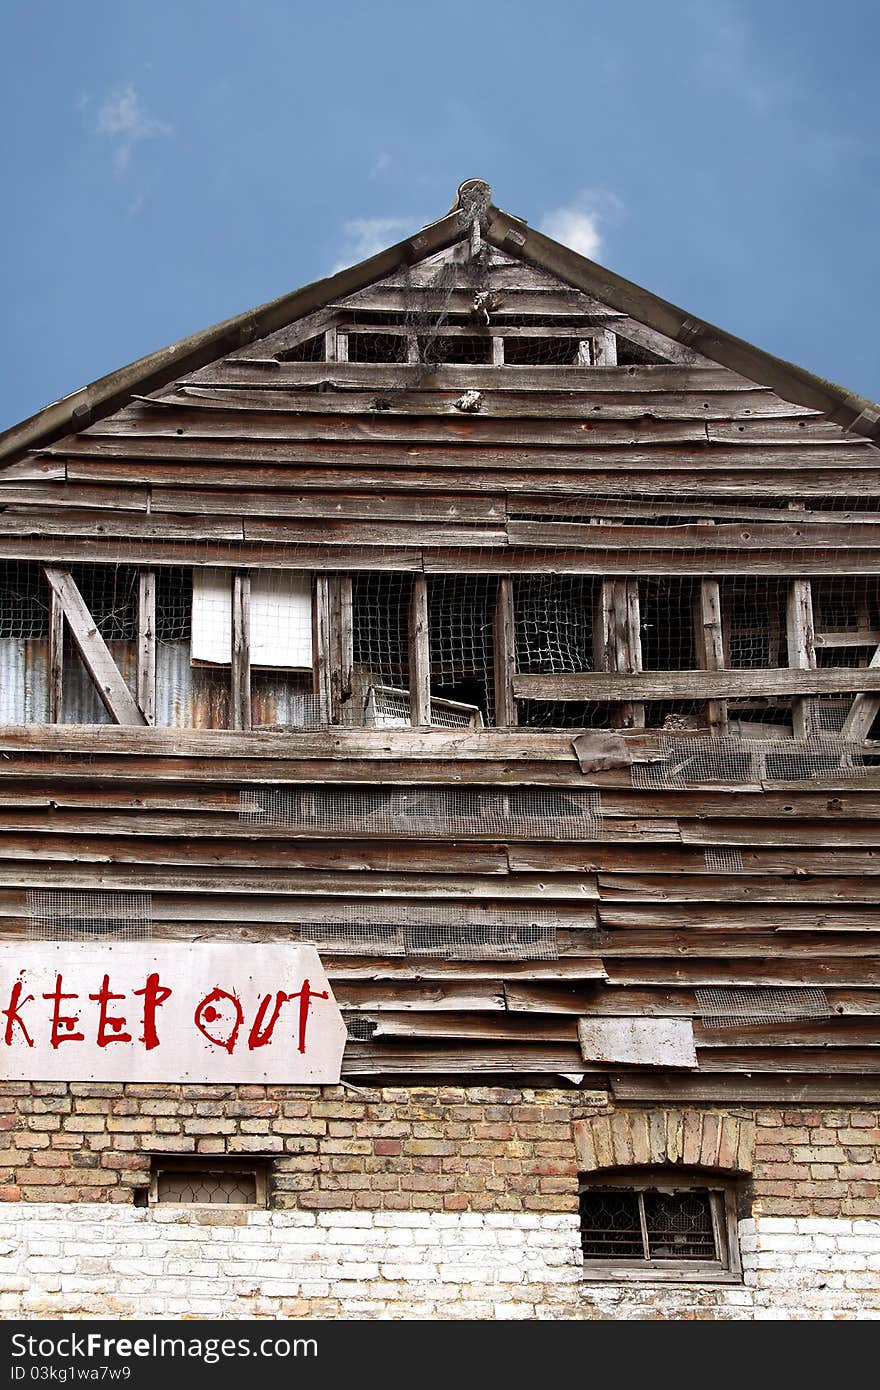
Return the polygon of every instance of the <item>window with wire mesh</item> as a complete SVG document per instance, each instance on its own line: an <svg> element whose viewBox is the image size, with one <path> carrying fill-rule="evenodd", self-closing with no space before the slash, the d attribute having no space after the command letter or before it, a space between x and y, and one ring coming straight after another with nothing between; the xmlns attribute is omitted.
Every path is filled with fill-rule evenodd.
<svg viewBox="0 0 880 1390"><path fill-rule="evenodd" d="M786 608L789 580L779 577L742 576L726 580L721 587L723 639L726 667L733 669L777 669L787 667ZM732 700L727 704L730 720L740 719L747 723L787 726L791 723L792 700L778 697L757 697Z"/></svg>
<svg viewBox="0 0 880 1390"><path fill-rule="evenodd" d="M49 631L49 586L39 564L20 560L0 560L0 638L31 639L47 638Z"/></svg>
<svg viewBox="0 0 880 1390"><path fill-rule="evenodd" d="M214 1206L265 1207L267 1194L267 1162L213 1159L206 1161L168 1160L154 1157L151 1167L150 1203L184 1206Z"/></svg>
<svg viewBox="0 0 880 1390"><path fill-rule="evenodd" d="M811 584L815 638L816 663L820 667L867 667L880 642L880 580L876 577L836 576L832 578L814 579Z"/></svg>
<svg viewBox="0 0 880 1390"><path fill-rule="evenodd" d="M438 697L478 707L487 725L494 722L494 654L493 623L498 581L494 576L444 576L432 577L429 583L429 613L431 693Z"/></svg>
<svg viewBox="0 0 880 1390"><path fill-rule="evenodd" d="M581 1243L586 1266L592 1272L600 1270L603 1261L641 1271L648 1277L653 1266L675 1266L699 1272L735 1271L739 1266L731 1233L735 1219L730 1188L687 1181L670 1183L669 1179L649 1177L616 1183L598 1181L583 1188L579 1197Z"/></svg>
<svg viewBox="0 0 880 1390"><path fill-rule="evenodd" d="M139 568L128 565L89 565L71 565L71 573L98 631L106 641L135 639L137 634L138 588Z"/></svg>
<svg viewBox="0 0 880 1390"><path fill-rule="evenodd" d="M275 354L278 361L298 362L321 361L325 360L325 336L323 332Z"/></svg>
<svg viewBox="0 0 880 1390"><path fill-rule="evenodd" d="M174 566L159 568L156 573L156 638L159 643L190 641L192 625L192 599L193 585L192 568Z"/></svg>
<svg viewBox="0 0 880 1390"><path fill-rule="evenodd" d="M365 573L353 576L353 647L354 663L377 685L408 689L408 619L412 585L411 576L388 573L369 574Z"/></svg>

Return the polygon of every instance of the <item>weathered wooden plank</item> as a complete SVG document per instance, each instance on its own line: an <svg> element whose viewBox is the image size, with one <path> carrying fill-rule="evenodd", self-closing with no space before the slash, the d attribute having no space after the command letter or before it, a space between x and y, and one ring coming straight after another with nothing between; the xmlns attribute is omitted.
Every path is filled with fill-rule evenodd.
<svg viewBox="0 0 880 1390"><path fill-rule="evenodd" d="M137 654L137 701L148 725L155 724L156 693L156 575L154 570L142 569L139 574L138 587Z"/></svg>
<svg viewBox="0 0 880 1390"><path fill-rule="evenodd" d="M665 986L730 985L739 986L762 985L796 985L840 988L847 985L858 987L880 983L880 959L851 959L838 958L831 960L705 960L663 961L609 960L605 963L609 981L613 985Z"/></svg>
<svg viewBox="0 0 880 1390"><path fill-rule="evenodd" d="M312 601L312 666L313 688L322 722L330 724L332 714L330 600L329 577L323 573L317 573L314 578Z"/></svg>
<svg viewBox="0 0 880 1390"><path fill-rule="evenodd" d="M440 842L428 856L424 849L401 842L361 843L351 838L312 842L282 840L261 842L230 839L179 838L168 835L111 837L83 834L72 838L7 832L0 839L0 860L30 860L34 863L92 863L156 865L190 864L218 868L231 873L262 865L272 872L304 868L384 873L417 874L422 881L435 875L458 874L508 876L505 854L497 845ZM584 898L596 897L588 881ZM363 894L371 887L362 883Z"/></svg>
<svg viewBox="0 0 880 1390"><path fill-rule="evenodd" d="M105 858L94 863L7 861L0 863L0 887L67 887L140 891L160 890L193 893L280 893L294 895L328 894L327 873L261 867L257 873L216 865L208 872L189 872L164 864L124 864ZM332 881L332 894L341 898L371 899L396 898L408 895L426 899L461 899L526 900L535 903L551 900L588 901L596 896L592 883L582 880L553 883L552 892L533 878L524 880L504 872L482 875L461 873L459 868L447 874L369 872L368 882L363 871L336 873Z"/></svg>
<svg viewBox="0 0 880 1390"><path fill-rule="evenodd" d="M698 663L701 669L707 671L718 671L725 667L720 586L716 579L702 578L695 601L695 647ZM728 709L725 701L709 700L705 706L705 716L710 732L717 735L726 734L728 725Z"/></svg>
<svg viewBox="0 0 880 1390"><path fill-rule="evenodd" d="M51 723L58 724L62 720L63 702L63 659L64 637L64 610L59 596L54 587L50 587L49 616L49 665L48 718Z"/></svg>
<svg viewBox="0 0 880 1390"><path fill-rule="evenodd" d="M608 978L602 962L595 958L580 957L551 961L447 961L437 958L408 959L398 958L377 959L335 958L330 965L329 974L332 981L383 983L451 982L457 986L464 981L489 981L496 985L501 981L556 981L561 982L604 981Z"/></svg>
<svg viewBox="0 0 880 1390"><path fill-rule="evenodd" d="M517 705L513 695L513 678L516 668L516 654L512 579L504 574L499 580L493 622L494 688L496 725L500 727L512 727L517 725Z"/></svg>
<svg viewBox="0 0 880 1390"><path fill-rule="evenodd" d="M152 508L154 513L217 513L239 516L314 518L358 521L387 520L415 522L458 523L500 522L504 520L506 510L504 496L434 495L419 492L385 493L319 493L276 491L266 494L225 489L184 490L157 487L152 489Z"/></svg>
<svg viewBox="0 0 880 1390"><path fill-rule="evenodd" d="M744 901L725 902L722 906L695 901L681 902L646 902L637 906L602 902L598 910L601 927L616 930L635 930L654 929L671 931L684 927L700 930L748 929L782 933L794 929L823 933L876 931L880 922L880 910L876 903L860 903L855 906L837 903L807 904L795 901L768 903Z"/></svg>
<svg viewBox="0 0 880 1390"><path fill-rule="evenodd" d="M805 579L794 579L789 584L786 599L786 627L788 662L790 667L802 670L811 670L816 668L812 593L810 581ZM813 709L811 701L797 697L792 703L793 734L797 738L808 738L814 733Z"/></svg>
<svg viewBox="0 0 880 1390"><path fill-rule="evenodd" d="M145 718L128 688L89 612L70 572L44 565L44 572L62 610L74 641L104 706L114 721L121 725L144 725Z"/></svg>
<svg viewBox="0 0 880 1390"><path fill-rule="evenodd" d="M259 456L228 462L197 457L130 459L120 455L83 461L69 459L66 464L68 477L124 485L149 481L155 486L241 489L244 480L249 489L281 492L292 489L347 492L360 490L421 489L428 493L523 494L530 502L538 495L570 503L573 496L591 495L641 499L658 495L697 499L701 510L705 499L777 498L788 496L795 485L800 495L824 499L841 492L854 499L878 497L877 469L850 468L840 470L814 467L805 460L797 477L766 462L732 472L723 463L714 468L715 453L694 456L685 468L667 459L664 466L647 468L634 461L627 471L622 460L602 459L602 465L559 471L518 466L499 469L473 458L466 474L434 465L420 453L418 462L398 466L383 450L382 460L360 456L362 466L333 466L331 462L276 464ZM606 512L610 502L600 504Z"/></svg>
<svg viewBox="0 0 880 1390"><path fill-rule="evenodd" d="M811 879L784 880L768 876L762 880L759 876L727 875L692 876L679 873L665 877L659 874L648 877L622 874L613 876L600 874L599 881L600 898L617 900L646 898L670 901L724 901L728 899L739 901L802 901L806 902L841 901L876 901L876 886L868 879L821 876Z"/></svg>
<svg viewBox="0 0 880 1390"><path fill-rule="evenodd" d="M459 393L469 384L483 390L574 391L590 396L620 393L679 392L741 392L751 395L757 390L755 383L723 367L668 364L622 366L611 372L607 368L571 367L493 367L480 364L436 366L427 378L424 365L353 363L282 362L255 349L242 355L219 360L204 369L205 380L234 383L249 375L293 386L318 386L328 381L336 388L374 389L381 387L405 390L452 391ZM199 377L179 377L181 383L203 379ZM785 401L785 410L793 408Z"/></svg>
<svg viewBox="0 0 880 1390"><path fill-rule="evenodd" d="M611 1076L614 1097L620 1100L679 1102L783 1102L792 1106L801 1104L863 1102L877 1104L877 1082L874 1076L863 1079L851 1076L829 1075L826 1067L813 1076L779 1076L772 1078L744 1075L734 1077L708 1074L683 1074L667 1077L654 1074L622 1073Z"/></svg>
<svg viewBox="0 0 880 1390"><path fill-rule="evenodd" d="M577 1023L577 1035L584 1061L590 1066L613 1064L635 1065L662 1068L697 1068L697 1056L694 1045L693 1025L690 1019L663 1019L615 1017L595 1018L581 1017Z"/></svg>
<svg viewBox="0 0 880 1390"><path fill-rule="evenodd" d="M572 674L515 676L513 683L515 696L522 699L596 701L641 699L651 700L760 697L771 695L833 694L848 691L880 691L880 668L862 669L841 667L810 670L780 669L776 670L678 671L650 671L632 675L616 673L590 672Z"/></svg>
<svg viewBox="0 0 880 1390"><path fill-rule="evenodd" d="M859 695L853 702L844 722L840 736L845 739L862 740L868 739L874 722L880 709L880 697L873 695ZM880 644L872 655L869 669L877 671L880 666Z"/></svg>
<svg viewBox="0 0 880 1390"><path fill-rule="evenodd" d="M468 1015L505 1013L504 987L502 982L476 981L443 984L417 985L407 982L396 982L392 992L380 983L376 985L334 981L334 960L326 956L324 964L334 985L334 994L340 1007L385 1014L392 1010L398 1016L404 1016L451 1012L458 1012Z"/></svg>
<svg viewBox="0 0 880 1390"><path fill-rule="evenodd" d="M647 414L656 419L729 421L762 417L792 419L810 413L762 389L722 391L603 391L594 399L582 390L558 391L548 386L543 390L483 390L479 414L484 418L582 419L587 412L592 418L639 419ZM220 366L210 380L202 376L197 385L184 382L168 388L157 402L158 407L197 405L212 408L313 413L319 407L322 414L366 415L377 409L376 381L368 391L322 379L320 396L316 397L317 384L309 391L261 370L253 371L249 382L241 369L228 370ZM397 389L391 391L383 408L391 414L456 415L460 390Z"/></svg>
<svg viewBox="0 0 880 1390"><path fill-rule="evenodd" d="M404 442L414 444L495 444L509 446L581 448L643 444L647 442L706 444L706 425L701 421L660 419L644 416L621 422L600 416L572 420L518 417L483 416L478 412L447 415L413 415L381 410L359 415L319 413L313 400L311 412L282 412L203 404L198 398L187 398L188 404L157 409L135 404L65 441L65 447L74 453L111 440L124 450L127 442L183 439L204 444L217 439L258 441L337 442L344 444L380 444ZM795 443L804 449L818 442L805 432L796 436L794 428L768 420L766 438L772 442ZM817 439L832 449L838 442L846 453L854 447L836 426L829 433L820 434ZM864 444L870 458L871 446Z"/></svg>
<svg viewBox="0 0 880 1390"><path fill-rule="evenodd" d="M62 477L56 481L22 482L17 484L4 482L4 473L0 470L0 502L9 514L28 515L31 508L45 506L86 510L134 511L147 513L148 507L148 488L141 486L108 487L68 484Z"/></svg>
<svg viewBox="0 0 880 1390"><path fill-rule="evenodd" d="M427 582L424 575L418 574L413 578L408 619L408 667L410 675L410 716L413 727L429 727L431 723L431 688L429 619Z"/></svg>
<svg viewBox="0 0 880 1390"><path fill-rule="evenodd" d="M672 471L684 460L699 468L731 472L770 468L799 476L803 469L870 470L873 475L872 495L876 494L876 463L872 447L824 441L805 447L771 441L741 451L724 444L676 439L668 432L618 428L616 439L598 434L598 424L588 436L585 430L565 447L548 447L548 441L493 441L467 434L464 429L441 440L421 439L393 442L372 434L346 442L257 436L248 430L247 437L216 435L74 435L40 453L40 457L75 459L205 462L329 464L338 469L372 461L384 467L405 467L417 457L421 466L461 469L463 451L467 451L468 465L509 469L528 468L551 472L606 467ZM75 481L79 477L68 465L67 476Z"/></svg>
<svg viewBox="0 0 880 1390"><path fill-rule="evenodd" d="M241 541L244 535L242 521L234 518L201 518L143 515L127 512L119 516L89 511L80 512L72 508L56 512L53 502L45 512L34 509L28 509L26 520L18 513L0 512L0 537L14 537L26 530L28 537L127 538L143 541L162 538L224 541Z"/></svg>
<svg viewBox="0 0 880 1390"><path fill-rule="evenodd" d="M251 670L250 647L250 575L240 572L235 574L233 581L232 614L231 691L232 727L236 730L248 730L251 726Z"/></svg>
<svg viewBox="0 0 880 1390"><path fill-rule="evenodd" d="M584 1073L584 1064L577 1045L523 1043L515 1045L487 1044L474 1046L450 1044L437 1048L428 1043L421 1046L415 1043L410 1045L348 1042L341 1067L344 1076L363 1076L393 1073L414 1075L455 1074L490 1071L505 1073Z"/></svg>

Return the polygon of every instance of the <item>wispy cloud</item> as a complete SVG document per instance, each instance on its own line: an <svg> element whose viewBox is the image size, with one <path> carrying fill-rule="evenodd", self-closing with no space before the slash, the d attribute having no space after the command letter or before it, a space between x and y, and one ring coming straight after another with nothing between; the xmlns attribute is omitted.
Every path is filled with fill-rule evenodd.
<svg viewBox="0 0 880 1390"><path fill-rule="evenodd" d="M147 112L134 84L129 82L115 91L98 110L95 131L111 140L114 166L117 176L123 176L130 165L133 151L138 143L151 139L171 136L173 126Z"/></svg>
<svg viewBox="0 0 880 1390"><path fill-rule="evenodd" d="M566 245L580 254L591 259L596 259L603 245L603 224L620 215L622 205L616 196L606 191L593 190L580 193L570 204L548 211L540 222L539 229L548 236Z"/></svg>
<svg viewBox="0 0 880 1390"><path fill-rule="evenodd" d="M341 257L329 273L333 273L378 253L421 224L417 220L392 217L352 219L344 223Z"/></svg>

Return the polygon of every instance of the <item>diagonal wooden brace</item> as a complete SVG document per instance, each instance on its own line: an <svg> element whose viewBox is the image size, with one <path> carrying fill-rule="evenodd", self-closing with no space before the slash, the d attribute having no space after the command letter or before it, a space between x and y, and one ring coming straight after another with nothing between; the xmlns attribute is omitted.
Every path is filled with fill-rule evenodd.
<svg viewBox="0 0 880 1390"><path fill-rule="evenodd" d="M121 725L144 726L148 722L130 691L92 617L72 576L68 571L50 566L44 566L44 572L67 623L74 641L104 705L114 722Z"/></svg>

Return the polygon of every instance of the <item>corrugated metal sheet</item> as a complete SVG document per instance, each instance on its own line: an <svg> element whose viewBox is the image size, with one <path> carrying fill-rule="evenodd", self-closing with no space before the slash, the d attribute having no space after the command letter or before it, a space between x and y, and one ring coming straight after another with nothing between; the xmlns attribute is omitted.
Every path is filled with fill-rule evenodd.
<svg viewBox="0 0 880 1390"><path fill-rule="evenodd" d="M32 638L0 637L0 723L21 723L46 722L48 718L48 638Z"/></svg>
<svg viewBox="0 0 880 1390"><path fill-rule="evenodd" d="M156 665L156 725L163 727L190 727L216 729L228 728L230 723L230 668L192 667L189 640L158 643Z"/></svg>

